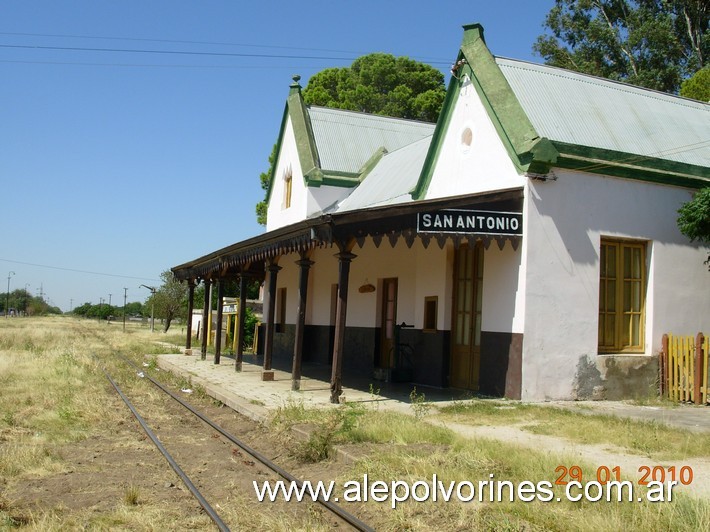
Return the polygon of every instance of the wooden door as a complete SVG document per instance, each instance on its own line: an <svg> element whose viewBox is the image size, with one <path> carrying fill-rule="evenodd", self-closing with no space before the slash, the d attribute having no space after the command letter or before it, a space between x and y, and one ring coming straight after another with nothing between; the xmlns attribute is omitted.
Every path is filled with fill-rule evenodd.
<svg viewBox="0 0 710 532"><path fill-rule="evenodd" d="M383 368L392 368L394 363L393 351L395 336L395 331L397 308L397 296L398 282L397 278L388 278L383 280L381 296L380 346L380 354L378 367Z"/></svg>
<svg viewBox="0 0 710 532"><path fill-rule="evenodd" d="M483 246L479 243L472 247L464 243L457 251L454 263L454 290L452 318L452 342L450 384L453 387L474 390L478 390L479 384L482 301L483 266Z"/></svg>

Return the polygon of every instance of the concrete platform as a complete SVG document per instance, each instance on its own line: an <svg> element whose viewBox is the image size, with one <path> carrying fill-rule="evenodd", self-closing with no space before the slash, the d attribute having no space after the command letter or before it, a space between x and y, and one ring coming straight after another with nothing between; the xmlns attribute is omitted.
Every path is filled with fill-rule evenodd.
<svg viewBox="0 0 710 532"><path fill-rule="evenodd" d="M273 380L268 381L262 380L262 358L252 355L245 355L241 372L236 372L234 358L221 356L220 364L214 364L212 355L202 361L198 351L189 356L178 354L158 355L158 365L161 369L175 373L204 388L207 394L246 416L261 421L266 420L271 412L290 403L301 404L307 408L330 408L338 406L330 402L330 367L304 364L300 391L292 391L291 373L275 364ZM366 377L344 375L341 402L371 404L377 402L379 408L411 413L410 394L416 386L411 384L381 382ZM466 393L456 390L445 390L417 386L416 394L424 394L428 402L444 403L463 397Z"/></svg>
<svg viewBox="0 0 710 532"><path fill-rule="evenodd" d="M222 356L220 364L214 364L212 354L202 361L198 351L194 351L192 355L174 354L158 355L158 364L160 368L182 376L203 387L207 393L237 411L255 420L266 421L277 408L292 404L302 404L307 408L331 408L337 406L330 403L330 366L304 364L300 391L291 391L291 369L283 367L284 362L274 361L274 381L262 381L262 358L254 355L244 355L243 372L235 372L235 359ZM640 420L652 421L696 432L710 432L710 407L698 407L689 405L647 406L618 401L596 401L574 402L555 401L541 404L575 410L582 414L599 413ZM371 377L359 375L350 375L344 372L342 401L350 403L377 404L378 409L392 410L407 414L414 414L409 396L415 385L408 383L380 382ZM424 394L427 402L435 406L443 406L453 401L472 397L470 392L451 389L444 389L416 386L416 394Z"/></svg>

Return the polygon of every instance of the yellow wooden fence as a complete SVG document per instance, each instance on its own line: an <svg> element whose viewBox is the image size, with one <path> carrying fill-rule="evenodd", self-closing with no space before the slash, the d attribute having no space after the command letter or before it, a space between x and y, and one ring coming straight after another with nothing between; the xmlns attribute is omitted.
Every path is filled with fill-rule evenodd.
<svg viewBox="0 0 710 532"><path fill-rule="evenodd" d="M710 352L710 338L699 332L696 337L667 334L663 336L662 348L660 364L662 394L671 400L706 405L710 400L708 376L708 356Z"/></svg>

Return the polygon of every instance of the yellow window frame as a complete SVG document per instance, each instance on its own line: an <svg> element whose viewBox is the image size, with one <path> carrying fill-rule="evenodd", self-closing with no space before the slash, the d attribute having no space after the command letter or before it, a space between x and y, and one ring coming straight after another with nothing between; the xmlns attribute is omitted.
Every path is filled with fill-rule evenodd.
<svg viewBox="0 0 710 532"><path fill-rule="evenodd" d="M598 325L598 348L600 353L644 353L645 349L646 262L646 242L603 238L600 244L599 304Z"/></svg>

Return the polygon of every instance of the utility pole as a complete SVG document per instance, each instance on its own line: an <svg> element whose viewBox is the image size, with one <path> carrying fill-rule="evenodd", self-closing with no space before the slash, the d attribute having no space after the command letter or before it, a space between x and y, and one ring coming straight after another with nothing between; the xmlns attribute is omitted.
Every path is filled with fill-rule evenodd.
<svg viewBox="0 0 710 532"><path fill-rule="evenodd" d="M10 271L7 278L8 280L7 286L6 303L5 314L6 320L9 316L9 306L10 286L10 282L11 276L15 275L15 271Z"/></svg>
<svg viewBox="0 0 710 532"><path fill-rule="evenodd" d="M127 290L129 288L124 287L124 296L123 315L123 330L125 333L126 325L126 310Z"/></svg>
<svg viewBox="0 0 710 532"><path fill-rule="evenodd" d="M107 325L110 325L110 317L112 314L111 308L112 294L109 294L108 312L107 321Z"/></svg>
<svg viewBox="0 0 710 532"><path fill-rule="evenodd" d="M145 287L151 291L151 332L154 332L154 297L157 290L155 287L153 287L142 284L141 287Z"/></svg>

